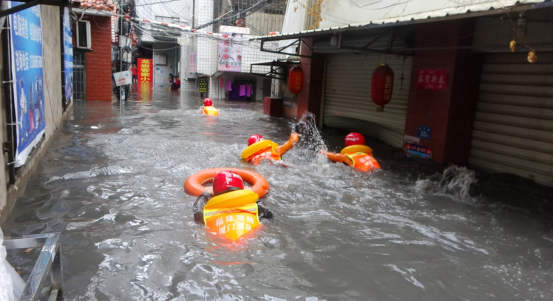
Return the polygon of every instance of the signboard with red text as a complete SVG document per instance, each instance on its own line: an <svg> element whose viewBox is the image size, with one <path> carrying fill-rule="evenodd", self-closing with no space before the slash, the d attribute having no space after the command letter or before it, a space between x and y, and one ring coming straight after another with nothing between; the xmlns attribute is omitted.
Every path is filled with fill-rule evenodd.
<svg viewBox="0 0 553 301"><path fill-rule="evenodd" d="M152 59L137 59L138 67L138 81L141 82L152 83L153 81L153 68Z"/></svg>
<svg viewBox="0 0 553 301"><path fill-rule="evenodd" d="M447 90L448 74L449 70L437 69L419 69L417 72L417 76L416 87L421 89L438 90Z"/></svg>

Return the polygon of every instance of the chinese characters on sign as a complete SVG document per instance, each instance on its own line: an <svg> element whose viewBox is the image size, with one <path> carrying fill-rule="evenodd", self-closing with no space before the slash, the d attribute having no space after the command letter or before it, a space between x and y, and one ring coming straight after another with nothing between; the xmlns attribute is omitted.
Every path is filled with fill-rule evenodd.
<svg viewBox="0 0 553 301"><path fill-rule="evenodd" d="M404 147L405 148L406 156L409 157L419 157L427 159L432 158L432 150L429 148L418 145L407 143L406 143Z"/></svg>
<svg viewBox="0 0 553 301"><path fill-rule="evenodd" d="M393 89L393 75L386 75L384 79L384 100L387 101L391 100Z"/></svg>
<svg viewBox="0 0 553 301"><path fill-rule="evenodd" d="M447 86L448 76L448 70L436 69L419 69L417 72L417 76L416 87L421 89L440 90L446 90Z"/></svg>
<svg viewBox="0 0 553 301"><path fill-rule="evenodd" d="M242 56L242 42L243 36L239 33L221 32L223 39L219 42L218 63L218 70L222 71L241 72Z"/></svg>
<svg viewBox="0 0 553 301"><path fill-rule="evenodd" d="M248 231L252 230L252 228L256 226L254 218L252 216L239 214L241 215L227 215L223 217L219 217L216 221L217 232L220 234L224 234L233 231L241 230L244 231Z"/></svg>
<svg viewBox="0 0 553 301"><path fill-rule="evenodd" d="M202 93L206 93L207 91L207 80L205 79L199 79L199 92Z"/></svg>
<svg viewBox="0 0 553 301"><path fill-rule="evenodd" d="M16 139L15 168L24 165L31 151L41 140L45 131L46 124L45 119L43 84L43 63L41 13L40 5L29 8L9 15L10 49L11 71L15 117ZM9 8L23 4L18 2L9 1Z"/></svg>
<svg viewBox="0 0 553 301"><path fill-rule="evenodd" d="M151 83L153 79L153 69L152 60L150 59L137 59L138 67L138 81L141 82Z"/></svg>

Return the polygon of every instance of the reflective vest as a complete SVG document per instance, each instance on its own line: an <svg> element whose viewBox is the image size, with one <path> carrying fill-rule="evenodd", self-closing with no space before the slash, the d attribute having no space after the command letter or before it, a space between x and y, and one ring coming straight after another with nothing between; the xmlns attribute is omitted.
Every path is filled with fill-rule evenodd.
<svg viewBox="0 0 553 301"><path fill-rule="evenodd" d="M250 164L256 165L260 164L260 163L262 159L275 160L281 160L281 157L275 149L274 146L271 146L255 153L246 159L246 161L252 163Z"/></svg>
<svg viewBox="0 0 553 301"><path fill-rule="evenodd" d="M253 203L247 205L230 208L208 209L204 209L204 220L205 224L210 231L228 238L232 240L236 240L259 226L260 224L258 217L258 207L257 203Z"/></svg>
<svg viewBox="0 0 553 301"><path fill-rule="evenodd" d="M257 206L258 195L254 192L247 190L238 190L225 193L211 198L204 206L203 215L205 224L209 230L214 233L228 238L234 241L256 228L260 225L258 217L258 204Z"/></svg>
<svg viewBox="0 0 553 301"><path fill-rule="evenodd" d="M352 167L366 172L375 170L381 168L378 162L371 155L364 153L360 152L356 152L356 153L349 154L345 154L352 162Z"/></svg>

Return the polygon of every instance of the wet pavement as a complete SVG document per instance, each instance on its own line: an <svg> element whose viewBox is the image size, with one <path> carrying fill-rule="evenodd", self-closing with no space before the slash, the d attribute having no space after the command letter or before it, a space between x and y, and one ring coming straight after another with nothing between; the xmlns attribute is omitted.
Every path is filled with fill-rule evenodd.
<svg viewBox="0 0 553 301"><path fill-rule="evenodd" d="M268 164L252 167L238 160L249 136L258 133L278 143L288 140L292 121L264 116L261 103L215 101L220 117L200 116L201 100L186 94L141 86L134 88L132 98L125 102L76 102L70 119L64 122L64 129L40 164L9 218L2 226L5 236L62 231L64 295L67 300L478 300L553 300L553 190L513 176L492 174L450 167L444 177L442 167L434 163L404 158L400 150L373 139L367 139L383 169L374 173L361 173L342 165L330 163L303 144L283 156L289 168ZM271 185L271 193L263 200L275 214L255 236L235 245L224 244L208 235L203 227L194 223L191 209L195 198L184 194L183 184L187 177L200 170L215 167L234 167L251 169L265 176ZM339 151L346 132L328 129L321 133L330 151Z"/></svg>

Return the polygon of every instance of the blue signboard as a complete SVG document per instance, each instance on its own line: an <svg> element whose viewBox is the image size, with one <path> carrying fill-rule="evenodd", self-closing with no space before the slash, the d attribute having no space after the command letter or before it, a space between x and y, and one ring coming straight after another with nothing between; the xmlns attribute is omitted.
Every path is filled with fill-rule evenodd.
<svg viewBox="0 0 553 301"><path fill-rule="evenodd" d="M72 94L73 72L73 55L72 34L69 8L64 8L63 25L64 30L63 34L64 38L64 76L65 94L66 104L69 104L72 100Z"/></svg>
<svg viewBox="0 0 553 301"><path fill-rule="evenodd" d="M422 139L426 139L429 140L431 136L431 128L429 127L422 126L418 126L417 134L417 138L418 137Z"/></svg>
<svg viewBox="0 0 553 301"><path fill-rule="evenodd" d="M11 72L12 78L16 128L16 139L15 168L24 165L32 149L41 139L45 131L43 80L43 54L42 43L41 10L39 5L9 15L10 33ZM10 1L9 6L14 7L23 3Z"/></svg>

